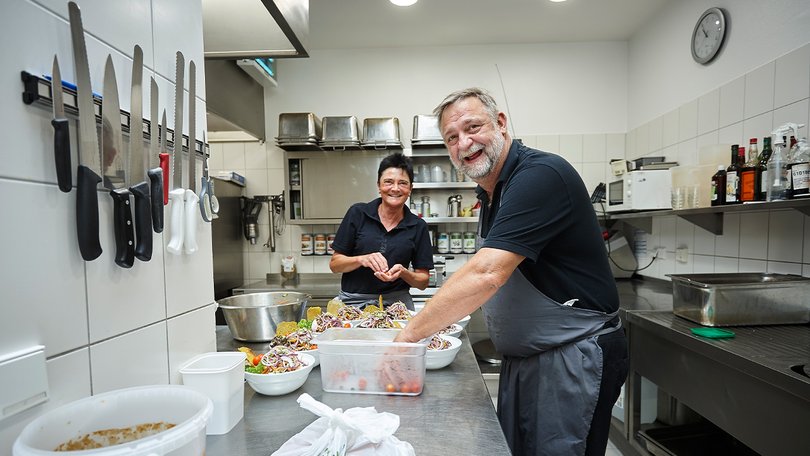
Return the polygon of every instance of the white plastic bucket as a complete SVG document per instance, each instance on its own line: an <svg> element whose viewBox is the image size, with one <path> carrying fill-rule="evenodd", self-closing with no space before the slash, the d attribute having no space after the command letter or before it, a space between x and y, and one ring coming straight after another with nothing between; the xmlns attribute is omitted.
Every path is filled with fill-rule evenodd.
<svg viewBox="0 0 810 456"><path fill-rule="evenodd" d="M206 433L210 435L219 435L227 433L242 419L244 412L244 370L245 354L241 352L211 352L199 355L190 360L179 370L183 378L183 384L196 390L208 396L213 401L213 413L208 423Z"/></svg>
<svg viewBox="0 0 810 456"><path fill-rule="evenodd" d="M58 456L63 455L114 456L200 456L205 454L206 433L205 427L213 409L212 401L204 395L188 387L176 385L159 385L121 389L81 399L47 412L35 419L26 426L13 445L13 456ZM104 429L132 427L141 424L157 422L172 423L175 427L151 436L114 446L89 450L66 452L52 451L61 444Z"/></svg>

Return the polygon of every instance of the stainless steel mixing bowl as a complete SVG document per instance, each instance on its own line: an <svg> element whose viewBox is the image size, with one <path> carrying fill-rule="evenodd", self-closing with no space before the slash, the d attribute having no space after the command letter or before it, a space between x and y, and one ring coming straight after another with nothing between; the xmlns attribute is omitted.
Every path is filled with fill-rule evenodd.
<svg viewBox="0 0 810 456"><path fill-rule="evenodd" d="M231 296L218 300L218 307L223 310L223 315L234 339L247 342L262 342L271 340L274 336L278 323L285 321L298 321L303 318L310 295L298 292L264 292Z"/></svg>

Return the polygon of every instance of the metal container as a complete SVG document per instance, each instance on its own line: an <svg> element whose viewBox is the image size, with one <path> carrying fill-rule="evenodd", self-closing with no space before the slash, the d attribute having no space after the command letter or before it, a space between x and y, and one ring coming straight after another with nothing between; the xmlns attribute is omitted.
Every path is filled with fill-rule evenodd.
<svg viewBox="0 0 810 456"><path fill-rule="evenodd" d="M415 115L413 122L413 140L422 141L435 141L442 142L442 137L440 133L438 122L438 117L433 115Z"/></svg>
<svg viewBox="0 0 810 456"><path fill-rule="evenodd" d="M384 117L382 118L368 118L364 119L363 128L363 145L378 146L401 146L399 120L395 117Z"/></svg>
<svg viewBox="0 0 810 456"><path fill-rule="evenodd" d="M358 122L356 116L325 116L322 120L323 135L321 140L325 143L333 143L350 142L355 143L359 142Z"/></svg>
<svg viewBox="0 0 810 456"><path fill-rule="evenodd" d="M225 320L234 339L247 342L256 342L269 341L274 337L278 323L285 321L298 321L303 318L311 295L298 292L278 292L270 292L254 293L232 296L218 301L218 307L222 309Z"/></svg>
<svg viewBox="0 0 810 456"><path fill-rule="evenodd" d="M758 273L729 273L727 274L704 274L670 275L673 286L673 313L705 326L730 326L784 324L802 324L810 322L810 278L793 275Z"/></svg>
<svg viewBox="0 0 810 456"><path fill-rule="evenodd" d="M289 141L294 142L308 140L317 140L321 138L322 130L322 124L320 119L312 113L281 113L279 116L279 133L277 138L280 142Z"/></svg>

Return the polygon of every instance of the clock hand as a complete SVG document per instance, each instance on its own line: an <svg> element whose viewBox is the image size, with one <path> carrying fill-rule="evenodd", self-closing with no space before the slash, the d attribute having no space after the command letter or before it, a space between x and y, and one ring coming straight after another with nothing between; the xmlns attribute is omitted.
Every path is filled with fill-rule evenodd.
<svg viewBox="0 0 810 456"><path fill-rule="evenodd" d="M706 32L704 27L702 26L701 25L701 30L706 38L708 37L708 33Z"/></svg>

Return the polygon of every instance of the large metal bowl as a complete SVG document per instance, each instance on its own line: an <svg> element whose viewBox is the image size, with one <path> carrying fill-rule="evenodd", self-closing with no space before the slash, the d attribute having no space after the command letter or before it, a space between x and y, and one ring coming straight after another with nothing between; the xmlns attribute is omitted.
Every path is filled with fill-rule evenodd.
<svg viewBox="0 0 810 456"><path fill-rule="evenodd" d="M311 295L298 292L261 292L232 296L218 301L218 307L223 310L223 315L234 339L247 342L262 342L269 341L274 337L278 323L285 321L298 321L302 318Z"/></svg>

